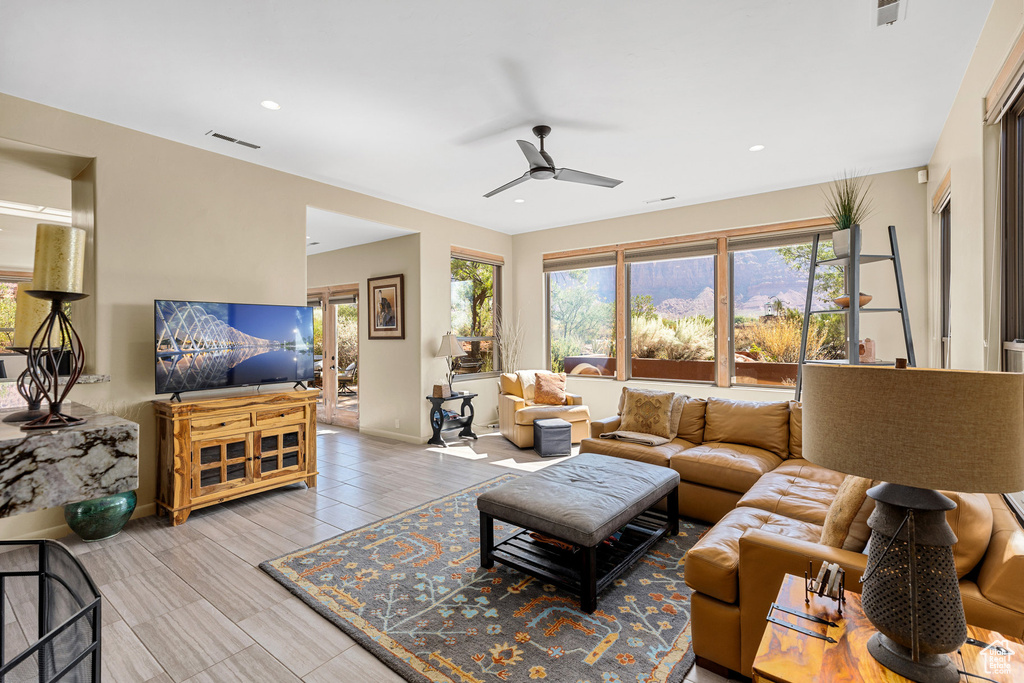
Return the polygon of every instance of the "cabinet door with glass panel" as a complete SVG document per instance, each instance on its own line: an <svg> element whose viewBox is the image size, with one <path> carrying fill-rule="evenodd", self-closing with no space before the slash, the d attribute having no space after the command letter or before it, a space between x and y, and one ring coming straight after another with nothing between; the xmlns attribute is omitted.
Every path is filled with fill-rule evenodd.
<svg viewBox="0 0 1024 683"><path fill-rule="evenodd" d="M252 483L253 477L250 466L253 455L252 432L201 440L193 442L193 458L192 499L214 494Z"/></svg>
<svg viewBox="0 0 1024 683"><path fill-rule="evenodd" d="M303 471L305 467L304 436L305 424L295 424L286 426L264 429L256 433L258 448L253 475L255 481L264 481L277 477Z"/></svg>

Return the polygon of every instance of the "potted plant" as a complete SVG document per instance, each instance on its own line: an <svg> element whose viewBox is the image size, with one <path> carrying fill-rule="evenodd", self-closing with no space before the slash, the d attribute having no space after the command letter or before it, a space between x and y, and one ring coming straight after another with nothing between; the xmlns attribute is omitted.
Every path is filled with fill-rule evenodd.
<svg viewBox="0 0 1024 683"><path fill-rule="evenodd" d="M872 212L871 203L866 194L870 188L870 182L865 183L863 177L859 177L846 172L832 183L824 193L827 213L832 220L835 229L832 234L833 248L837 257L845 257L850 255L850 235L849 230L852 226L861 224Z"/></svg>

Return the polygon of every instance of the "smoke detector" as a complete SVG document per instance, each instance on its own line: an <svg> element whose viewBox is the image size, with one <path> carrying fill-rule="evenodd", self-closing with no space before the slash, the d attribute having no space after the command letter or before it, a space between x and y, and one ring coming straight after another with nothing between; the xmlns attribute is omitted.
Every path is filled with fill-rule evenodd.
<svg viewBox="0 0 1024 683"><path fill-rule="evenodd" d="M906 6L909 0L874 0L874 26L879 27L891 25L900 20L906 20Z"/></svg>

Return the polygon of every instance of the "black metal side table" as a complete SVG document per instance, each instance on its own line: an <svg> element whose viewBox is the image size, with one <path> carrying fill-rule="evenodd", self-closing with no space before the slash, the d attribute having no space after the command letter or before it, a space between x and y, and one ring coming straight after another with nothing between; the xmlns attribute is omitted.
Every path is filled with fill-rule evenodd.
<svg viewBox="0 0 1024 683"><path fill-rule="evenodd" d="M445 397L426 396L426 399L431 402L430 421L433 431L432 437L427 443L447 448L447 443L443 440L441 432L461 428L459 436L477 439L477 435L472 430L472 425L474 414L472 399L478 395L474 393L460 393ZM452 401L462 399L459 416L446 418L442 407L445 402Z"/></svg>

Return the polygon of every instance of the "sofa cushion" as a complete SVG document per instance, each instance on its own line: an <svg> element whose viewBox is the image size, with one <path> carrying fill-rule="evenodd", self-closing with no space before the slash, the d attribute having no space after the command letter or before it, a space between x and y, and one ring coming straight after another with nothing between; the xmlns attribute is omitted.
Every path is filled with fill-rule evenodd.
<svg viewBox="0 0 1024 683"><path fill-rule="evenodd" d="M624 387L622 395L623 406L620 430L651 434L665 438L674 438L678 423L679 412L675 414L677 421L674 425L670 422L677 396L671 392L661 392Z"/></svg>
<svg viewBox="0 0 1024 683"><path fill-rule="evenodd" d="M838 489L826 516L821 541L823 545L857 551L863 550L864 545L857 537L851 537L851 531L856 519L868 500L867 491L873 484L872 480L848 474Z"/></svg>
<svg viewBox="0 0 1024 683"><path fill-rule="evenodd" d="M709 398L707 402L704 439L707 442L723 442L735 444L742 444L770 451L782 459L788 456L790 411L788 402L778 402L772 403L728 400L717 398Z"/></svg>
<svg viewBox="0 0 1024 683"><path fill-rule="evenodd" d="M823 527L759 509L746 507L737 507L728 513L697 542L687 553L685 559L684 577L687 585L694 590L728 603L736 603L738 595L739 540L748 529L762 529L768 532L803 541L818 542Z"/></svg>
<svg viewBox="0 0 1024 683"><path fill-rule="evenodd" d="M790 416L789 425L790 429L789 444L789 449L790 457L802 458L802 404L798 401L789 401Z"/></svg>
<svg viewBox="0 0 1024 683"><path fill-rule="evenodd" d="M946 514L947 520L958 540L953 547L954 559L957 570L958 578L962 578L976 567L986 553L992 537L993 525L993 509L985 494L942 491L942 493L953 500L957 507Z"/></svg>
<svg viewBox="0 0 1024 683"><path fill-rule="evenodd" d="M590 438L581 442L580 453L589 452L668 467L672 456L685 450L694 447L692 443L678 438L666 444L655 447L615 440Z"/></svg>
<svg viewBox="0 0 1024 683"><path fill-rule="evenodd" d="M569 422L589 420L589 410L587 406L573 405L562 405L558 406L533 404L525 407L515 412L515 424L528 426L533 424L534 420L539 419L560 418Z"/></svg>
<svg viewBox="0 0 1024 683"><path fill-rule="evenodd" d="M708 400L700 398L685 397L678 425L677 436L682 439L698 444L704 442L705 414Z"/></svg>
<svg viewBox="0 0 1024 683"><path fill-rule="evenodd" d="M993 602L1020 612L1024 612L1024 593L1021 589L1021 578L1024 574L1024 530L1002 498L996 495L988 495L988 499L993 513L993 531L984 561L981 566L978 577L978 587L983 596Z"/></svg>
<svg viewBox="0 0 1024 683"><path fill-rule="evenodd" d="M551 405L563 405L566 403L565 380L565 376L553 373L537 373L536 377L535 396L535 401L538 404Z"/></svg>
<svg viewBox="0 0 1024 683"><path fill-rule="evenodd" d="M743 496L736 507L752 507L818 525L824 524L830 505L845 475L813 464L801 459L792 459L783 462L779 467L761 477Z"/></svg>
<svg viewBox="0 0 1024 683"><path fill-rule="evenodd" d="M783 460L776 455L764 449L735 443L705 443L699 446L680 452L672 457L670 464L680 475L683 480L712 487L743 493L756 483L760 477L776 468Z"/></svg>

